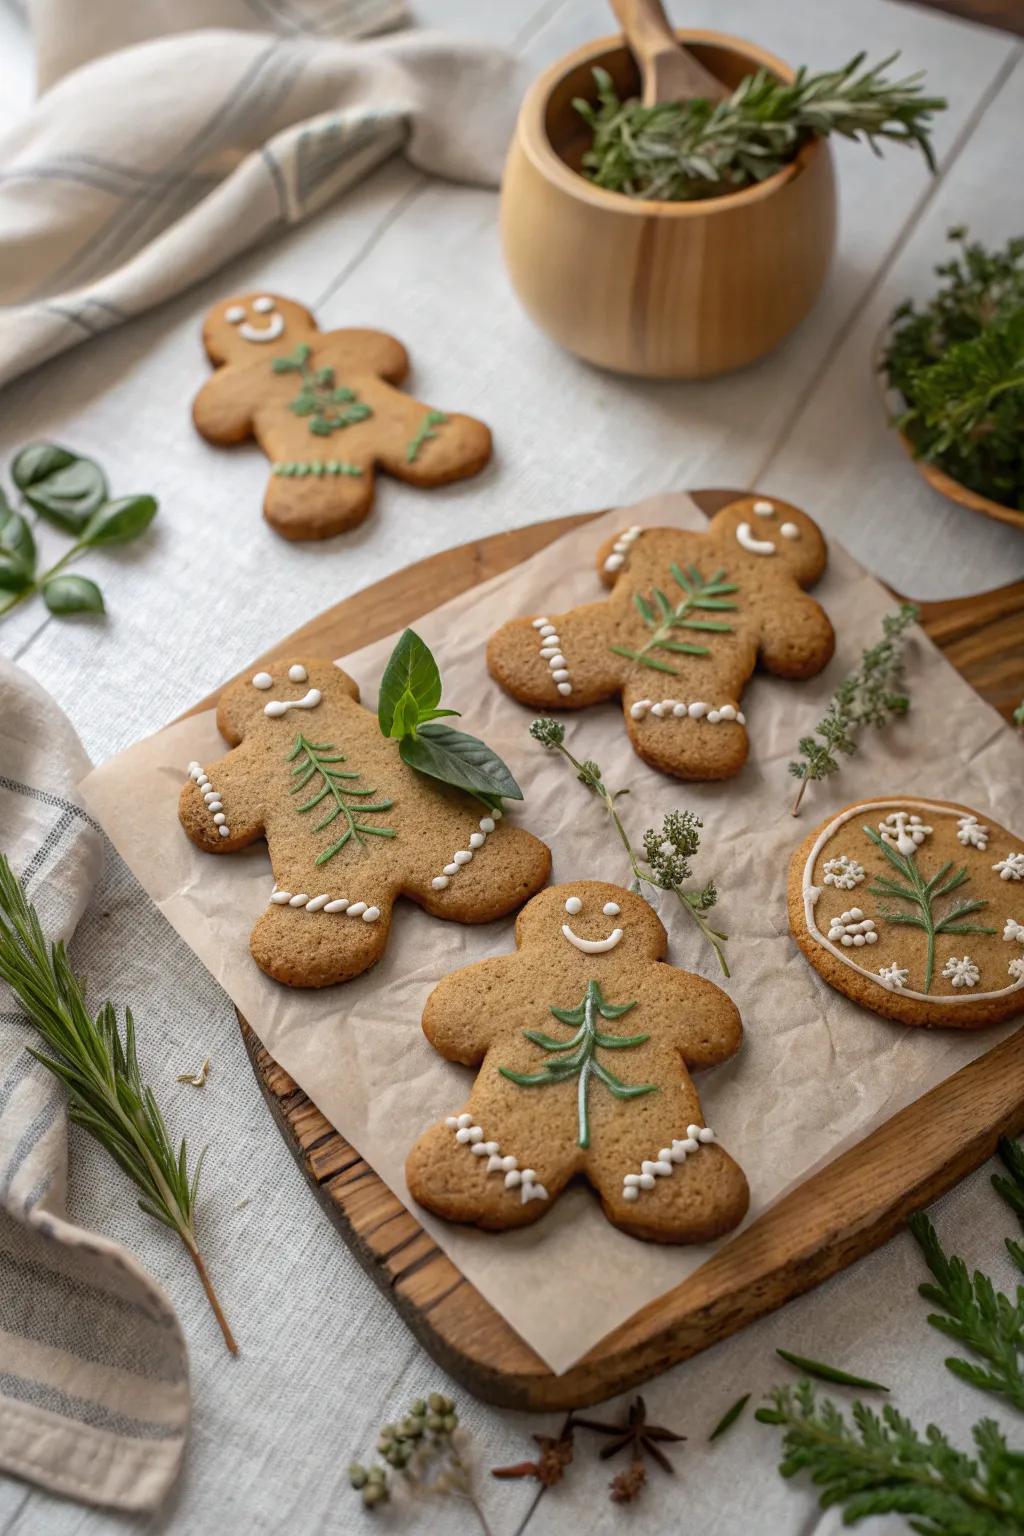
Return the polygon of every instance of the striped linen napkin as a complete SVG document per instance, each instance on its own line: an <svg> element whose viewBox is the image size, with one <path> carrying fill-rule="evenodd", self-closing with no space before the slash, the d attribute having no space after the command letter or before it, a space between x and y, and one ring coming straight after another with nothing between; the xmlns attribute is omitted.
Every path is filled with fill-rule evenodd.
<svg viewBox="0 0 1024 1536"><path fill-rule="evenodd" d="M465 182L497 183L521 84L515 60L505 51L414 30L365 42L352 41L403 21L405 0L148 0L144 6L117 0L34 0L32 11L41 95L26 119L0 141L0 385L85 339L115 327L205 277L249 246L306 219L398 150L425 172Z"/></svg>
<svg viewBox="0 0 1024 1536"><path fill-rule="evenodd" d="M179 1470L190 1420L185 1338L167 1296L124 1248L66 1218L67 1124L65 1090L25 1049L39 1040L8 990L0 983L0 1468L73 1498L128 1510L150 1510L160 1502ZM70 939L92 891L102 862L102 835L77 802L73 788L90 766L73 728L51 698L18 667L0 657L0 847L23 882L49 939Z"/></svg>

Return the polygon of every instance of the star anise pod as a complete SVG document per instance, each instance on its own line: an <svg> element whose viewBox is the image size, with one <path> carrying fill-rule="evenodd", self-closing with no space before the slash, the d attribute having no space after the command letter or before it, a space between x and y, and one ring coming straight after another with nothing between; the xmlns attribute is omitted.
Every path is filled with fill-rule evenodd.
<svg viewBox="0 0 1024 1536"><path fill-rule="evenodd" d="M618 1423L610 1423L574 1417L574 1425L613 1437L612 1442L601 1449L600 1459L607 1459L628 1447L632 1449L634 1464L641 1463L646 1452L668 1473L674 1473L673 1466L661 1448L659 1442L683 1442L686 1437L664 1427L648 1423L644 1398L638 1395L629 1405L625 1420Z"/></svg>
<svg viewBox="0 0 1024 1536"><path fill-rule="evenodd" d="M499 1478L513 1478L532 1477L548 1488L562 1480L565 1469L573 1460L573 1419L571 1413L566 1419L558 1436L534 1435L533 1438L540 1448L538 1459L492 1469L492 1476Z"/></svg>

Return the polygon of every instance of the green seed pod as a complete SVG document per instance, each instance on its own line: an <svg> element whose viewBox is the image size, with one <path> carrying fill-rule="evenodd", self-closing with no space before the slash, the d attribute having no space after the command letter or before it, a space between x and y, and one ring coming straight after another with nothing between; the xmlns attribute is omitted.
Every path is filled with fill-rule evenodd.
<svg viewBox="0 0 1024 1536"><path fill-rule="evenodd" d="M436 1413L430 1413L427 1417L426 1422L426 1426L432 1433L437 1434L443 1431L444 1420L442 1416Z"/></svg>
<svg viewBox="0 0 1024 1536"><path fill-rule="evenodd" d="M421 1398L417 1398L412 1403L410 1409L410 1414L418 1418L422 1418L426 1415L427 1407L425 1400Z"/></svg>
<svg viewBox="0 0 1024 1536"><path fill-rule="evenodd" d="M388 1491L385 1484L370 1483L362 1489L362 1500L366 1508L372 1508L377 1505L387 1502L388 1498Z"/></svg>
<svg viewBox="0 0 1024 1536"><path fill-rule="evenodd" d="M448 1401L441 1393L433 1392L428 1396L428 1407L434 1413L441 1413L447 1410L448 1405Z"/></svg>
<svg viewBox="0 0 1024 1536"><path fill-rule="evenodd" d="M373 1484L386 1484L387 1479L385 1469L377 1465L373 1465L367 1470L368 1481Z"/></svg>
<svg viewBox="0 0 1024 1536"><path fill-rule="evenodd" d="M364 1487L368 1480L367 1470L359 1463L354 1462L349 1465L348 1473L351 1486L356 1489L360 1489Z"/></svg>
<svg viewBox="0 0 1024 1536"><path fill-rule="evenodd" d="M457 1416L453 1411L444 1416L443 1421L444 1428L446 1433L451 1434L456 1429L458 1422Z"/></svg>

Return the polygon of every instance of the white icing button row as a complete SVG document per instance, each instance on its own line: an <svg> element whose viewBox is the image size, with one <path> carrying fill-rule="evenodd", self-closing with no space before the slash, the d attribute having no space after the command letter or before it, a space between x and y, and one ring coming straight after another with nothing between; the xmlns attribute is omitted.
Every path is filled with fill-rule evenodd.
<svg viewBox="0 0 1024 1536"><path fill-rule="evenodd" d="M219 792L213 788L207 775L198 762L192 761L188 766L188 775L196 784L202 795L208 811L212 814L214 822L221 837L229 837L230 833Z"/></svg>
<svg viewBox="0 0 1024 1536"><path fill-rule="evenodd" d="M520 1170L517 1158L512 1155L501 1155L499 1143L486 1140L482 1128L474 1122L472 1115L465 1112L446 1117L445 1124L455 1132L456 1142L467 1147L474 1156L487 1158L485 1173L503 1172L505 1188L509 1190L519 1188L522 1205L534 1199L549 1199L546 1189L538 1180L535 1170L528 1168Z"/></svg>
<svg viewBox="0 0 1024 1536"><path fill-rule="evenodd" d="M653 1189L657 1178L670 1176L674 1171L675 1166L685 1163L687 1156L699 1150L700 1146L712 1143L717 1139L712 1128L692 1124L687 1127L686 1139L674 1139L670 1147L662 1148L655 1159L642 1161L640 1173L626 1173L623 1182L623 1199L631 1203L637 1201L641 1191Z"/></svg>
<svg viewBox="0 0 1024 1536"><path fill-rule="evenodd" d="M532 621L532 626L537 630L541 645L539 654L547 663L558 692L564 696L572 694L571 676L564 656L561 652L561 643L555 627L546 616L541 616Z"/></svg>
<svg viewBox="0 0 1024 1536"><path fill-rule="evenodd" d="M496 809L479 821L477 830L469 836L467 848L455 852L450 863L445 865L441 874L434 877L431 882L432 889L439 891L445 889L449 884L451 877L458 873L460 869L472 861L475 853L482 849L488 836L495 831L496 823L502 817L502 812Z"/></svg>
<svg viewBox="0 0 1024 1536"><path fill-rule="evenodd" d="M322 911L330 914L343 913L352 917L361 917L366 924L377 921L381 914L379 908L360 901L353 903L343 898L332 898L326 893L310 897L307 893L293 893L280 889L275 885L269 899L272 904L300 909L314 913Z"/></svg>
<svg viewBox="0 0 1024 1536"><path fill-rule="evenodd" d="M827 937L830 941L838 941L845 947L872 945L878 941L878 936L873 919L865 918L863 912L860 908L855 907L837 917L833 917Z"/></svg>
<svg viewBox="0 0 1024 1536"><path fill-rule="evenodd" d="M643 530L639 525L633 525L621 532L613 544L612 550L604 562L604 571L609 572L614 572L622 568L631 547Z"/></svg>
<svg viewBox="0 0 1024 1536"><path fill-rule="evenodd" d="M744 713L733 704L724 704L715 708L702 701L695 701L689 704L672 699L665 699L659 702L646 698L634 702L630 707L630 715L635 720L643 720L649 713L658 718L672 718L681 719L685 717L695 720L705 719L708 723L735 722L745 725L746 719Z"/></svg>

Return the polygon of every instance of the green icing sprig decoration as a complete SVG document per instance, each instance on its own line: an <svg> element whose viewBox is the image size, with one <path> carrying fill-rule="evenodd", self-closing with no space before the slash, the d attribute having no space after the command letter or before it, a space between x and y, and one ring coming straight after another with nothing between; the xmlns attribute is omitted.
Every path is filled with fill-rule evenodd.
<svg viewBox="0 0 1024 1536"><path fill-rule="evenodd" d="M640 1097L656 1090L656 1084L626 1084L599 1061L596 1053L598 1049L627 1049L639 1046L650 1038L648 1034L617 1036L600 1031L597 1018L612 1021L621 1018L636 1006L636 1000L617 1006L605 1001L599 981L591 979L580 1004L574 1009L549 1008L551 1013L559 1022L577 1029L570 1039L561 1041L541 1031L523 1030L527 1039L555 1057L536 1072L522 1073L503 1067L498 1069L502 1076L522 1087L537 1087L577 1079L578 1146L585 1148L590 1146L589 1085L591 1077L597 1078L616 1098L624 1100Z"/></svg>
<svg viewBox="0 0 1024 1536"><path fill-rule="evenodd" d="M325 436L366 419L373 414L371 406L358 400L356 392L350 388L337 385L334 367L327 366L314 370L308 365L312 347L301 342L292 353L271 360L273 371L280 374L298 373L302 380L299 393L289 406L293 413L306 419L310 432L318 436Z"/></svg>
<svg viewBox="0 0 1024 1536"><path fill-rule="evenodd" d="M652 635L639 651L620 645L609 646L614 653L654 670L678 677L676 668L650 654L655 651L706 657L710 652L707 646L672 638L674 630L682 630L717 633L732 632L732 625L726 621L694 617L696 613L711 611L735 611L738 605L728 598L739 588L725 580L726 572L720 569L706 581L692 563L684 570L674 562L670 565L671 575L685 596L675 605L663 590L655 588L653 592L654 603L640 593L634 593L633 602Z"/></svg>
<svg viewBox="0 0 1024 1536"><path fill-rule="evenodd" d="M362 467L353 463L335 460L308 460L306 461L277 461L272 466L272 473L280 477L331 476L342 476L357 477L362 476L364 472Z"/></svg>
<svg viewBox="0 0 1024 1536"><path fill-rule="evenodd" d="M408 444L406 456L407 464L415 462L425 442L437 437L436 427L447 423L449 418L443 411L433 409L428 411L415 435Z"/></svg>
<svg viewBox="0 0 1024 1536"><path fill-rule="evenodd" d="M77 613L105 613L102 591L95 580L64 569L84 552L131 542L146 532L158 510L157 500L149 494L135 494L111 500L105 475L97 463L57 444L37 441L21 449L10 464L10 476L21 497L10 497L0 486L0 617L39 592L51 613L61 617ZM55 563L41 573L37 572L38 557L33 515L72 536L75 542Z"/></svg>
<svg viewBox="0 0 1024 1536"><path fill-rule="evenodd" d="M883 638L873 646L864 650L859 667L842 681L827 705L824 717L811 734L799 740L800 759L789 762L789 773L801 781L790 814L797 816L808 783L831 776L841 770L836 754L852 755L857 749L859 732L866 725L883 728L891 719L905 715L910 708L910 698L903 685L905 639L907 630L919 617L919 609L912 603L903 603L896 612L882 618Z"/></svg>
<svg viewBox="0 0 1024 1536"><path fill-rule="evenodd" d="M306 802L296 807L300 814L308 813L329 797L333 802L326 815L314 827L314 832L322 831L342 815L347 823L343 835L317 856L316 865L325 864L354 838L365 847L365 835L393 838L396 834L393 828L369 824L361 819L367 815L386 812L392 808L393 800L370 801L376 789L353 788L350 782L361 777L360 772L341 769L335 766L347 760L332 744L315 744L299 733L286 761L295 764L291 771L296 780L289 793L295 795L306 789L314 778L320 776L320 785Z"/></svg>
<svg viewBox="0 0 1024 1536"><path fill-rule="evenodd" d="M906 911L882 907L879 916L893 925L914 926L923 930L927 937L924 993L929 993L933 977L935 939L938 934L995 934L995 929L972 923L964 923L963 919L989 905L985 899L958 901L941 917L937 917L933 906L936 901L960 888L970 877L964 866L953 871L953 861L947 861L927 881L918 868L915 856L901 854L882 839L874 828L863 826L866 836L877 846L900 876L901 880L876 875L868 888L875 896L904 900L913 910Z"/></svg>

